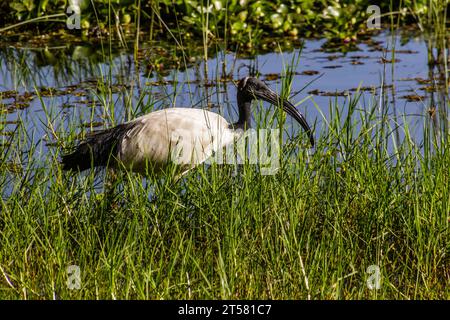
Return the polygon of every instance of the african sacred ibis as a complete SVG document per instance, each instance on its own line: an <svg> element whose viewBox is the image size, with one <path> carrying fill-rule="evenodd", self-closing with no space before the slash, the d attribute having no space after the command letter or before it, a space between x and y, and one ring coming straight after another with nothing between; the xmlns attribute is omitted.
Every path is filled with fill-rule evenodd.
<svg viewBox="0 0 450 320"><path fill-rule="evenodd" d="M136 119L105 130L99 131L89 134L87 138L78 145L73 153L62 156L63 170L77 170L81 171L93 167L100 167L108 165L113 167L121 166L143 174L160 171L171 162L176 162L185 171L203 162L219 149L224 147L231 143L250 127L251 115L251 103L253 99L258 98L266 101L276 106L281 106L285 112L294 118L304 129L309 137L310 143L314 147L314 139L313 134L304 116L288 100L282 99L262 81L252 77L245 77L238 82L237 91L237 99L239 119L236 123L230 124L220 115L203 109L183 108L170 108L149 113ZM173 150L178 150L175 159Z"/></svg>

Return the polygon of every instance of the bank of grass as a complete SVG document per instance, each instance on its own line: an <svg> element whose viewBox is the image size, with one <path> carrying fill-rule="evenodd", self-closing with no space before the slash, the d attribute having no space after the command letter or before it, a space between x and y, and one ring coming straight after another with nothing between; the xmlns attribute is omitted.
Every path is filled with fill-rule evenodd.
<svg viewBox="0 0 450 320"><path fill-rule="evenodd" d="M380 109L378 96L371 102L362 102L357 94L344 105L330 104L330 116L316 132L317 144L314 150L308 150L307 140L302 134L286 141L279 171L274 175L263 176L257 166L248 164L239 167L214 165L198 167L178 182L170 174L163 179L144 179L140 176L124 172L112 176L101 174L96 179L93 172L73 176L62 172L59 163L62 148L51 148L45 153L31 129L19 124L13 137L3 139L0 167L1 204L0 227L0 299L196 299L200 298L249 299L411 299L449 298L449 273L450 153L445 143L447 136L441 135L438 141L425 129L424 145L417 144L408 126L396 127ZM71 121L68 128L52 130L63 141L72 140L78 131ZM70 290L76 283L66 270L71 264L80 267L80 289ZM367 281L374 285L377 266L380 271L379 290L370 290ZM289 77L285 78L283 91L289 92ZM99 94L105 96L109 94L105 86ZM424 115L423 120L426 128L430 120ZM397 129L404 138L398 139Z"/></svg>

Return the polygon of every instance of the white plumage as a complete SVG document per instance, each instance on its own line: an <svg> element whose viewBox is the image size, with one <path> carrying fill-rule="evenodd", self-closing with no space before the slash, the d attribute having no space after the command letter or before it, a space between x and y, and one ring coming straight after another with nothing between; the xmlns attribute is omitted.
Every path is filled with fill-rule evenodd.
<svg viewBox="0 0 450 320"><path fill-rule="evenodd" d="M170 162L180 165L183 171L202 163L211 156L214 151L231 143L238 136L237 132L229 128L228 122L219 114L199 109L177 108L171 108L150 113L134 120L135 126L124 135L118 154L118 158L123 165L137 172L145 173L149 163L153 164L153 170L158 171Z"/></svg>
<svg viewBox="0 0 450 320"><path fill-rule="evenodd" d="M63 169L81 171L92 167L107 166L123 167L143 174L160 172L170 163L176 163L183 172L203 162L216 152L230 144L246 130L251 126L251 101L256 98L262 99L282 108L286 112L299 122L308 134L311 144L314 145L314 139L310 128L304 117L288 100L282 99L263 82L255 78L247 77L238 81L237 96L239 118L237 122L230 124L220 115L206 110L189 108L170 108L149 113L134 120L112 128L92 133L76 147L75 151L62 157Z"/></svg>

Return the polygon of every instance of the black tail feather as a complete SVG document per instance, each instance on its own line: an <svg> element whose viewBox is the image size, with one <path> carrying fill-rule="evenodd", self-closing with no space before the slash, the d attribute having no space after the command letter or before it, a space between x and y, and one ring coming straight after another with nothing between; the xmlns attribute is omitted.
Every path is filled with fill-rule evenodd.
<svg viewBox="0 0 450 320"><path fill-rule="evenodd" d="M89 134L88 137L77 146L74 152L62 156L62 160L61 162L63 170L82 171L93 167L106 166L111 161L115 161L118 152L118 148L125 134L134 126L133 122L122 124L112 128L95 132Z"/></svg>

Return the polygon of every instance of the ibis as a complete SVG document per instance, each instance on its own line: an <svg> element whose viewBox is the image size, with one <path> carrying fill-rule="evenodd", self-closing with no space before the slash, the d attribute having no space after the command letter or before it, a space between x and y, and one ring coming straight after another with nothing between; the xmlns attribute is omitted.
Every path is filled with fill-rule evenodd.
<svg viewBox="0 0 450 320"><path fill-rule="evenodd" d="M241 136L251 125L251 102L255 99L262 99L275 106L279 106L299 123L307 133L310 143L314 147L314 139L312 131L303 114L299 112L289 100L283 99L262 81L253 77L245 77L237 82L237 94L238 120L234 123L227 122L225 118L216 113L202 109L188 108L169 108L148 113L129 122L123 123L114 127L88 134L86 138L78 144L73 152L62 156L62 166L63 170L81 171L95 167L123 167L145 175L151 172L161 172L169 163L176 163L185 172L206 160L220 148L224 148Z"/></svg>

